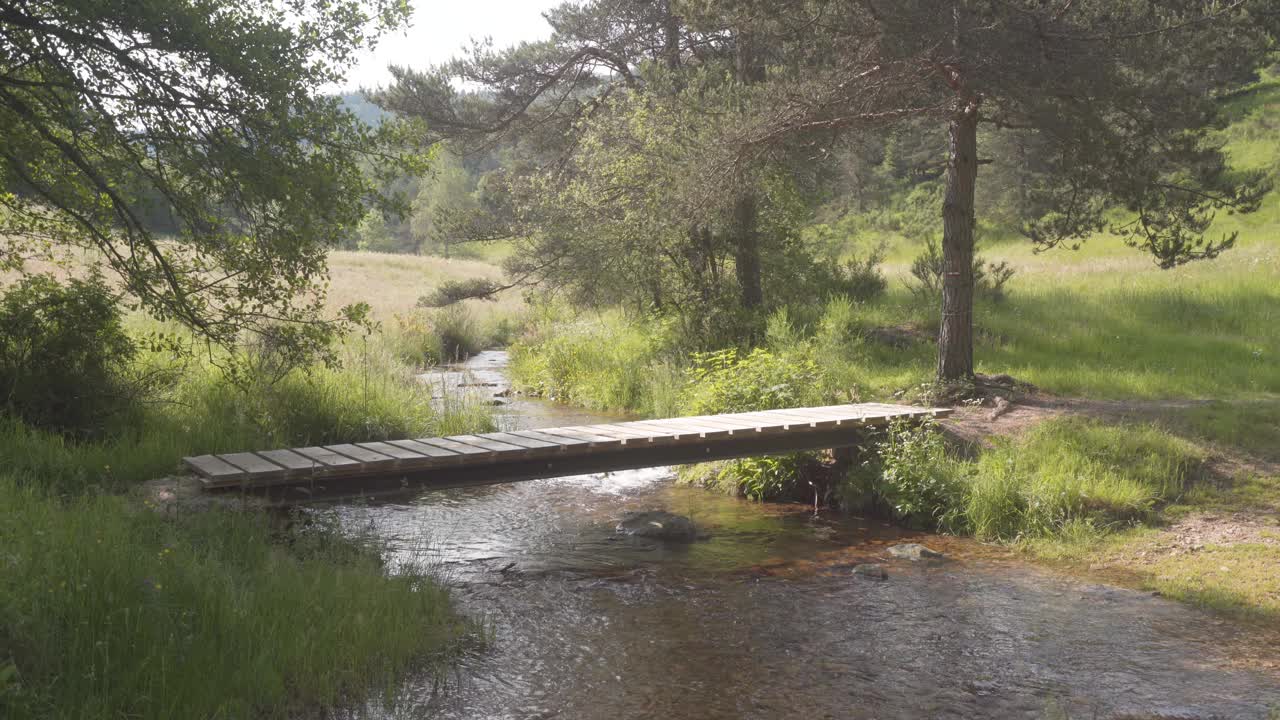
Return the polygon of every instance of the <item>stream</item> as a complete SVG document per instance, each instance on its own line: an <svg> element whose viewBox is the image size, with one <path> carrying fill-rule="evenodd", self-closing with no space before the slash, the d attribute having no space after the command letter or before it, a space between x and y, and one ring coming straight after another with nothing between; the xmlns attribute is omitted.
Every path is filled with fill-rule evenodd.
<svg viewBox="0 0 1280 720"><path fill-rule="evenodd" d="M1243 627L1148 593L1099 584L1022 563L1003 550L960 538L926 535L801 506L760 504L675 485L672 470L659 468L452 490L428 491L392 502L338 506L344 521L374 528L403 560L425 560L440 569L463 613L484 619L493 640L441 684L429 678L409 682L392 706L381 700L357 710L362 717L520 720L666 718L1279 718L1280 677L1250 660L1267 658L1270 648ZM710 533L709 539L682 546L618 536L614 526L625 511L661 509L689 516ZM490 350L458 367L424 376L440 394L476 392L488 399L507 389L506 353ZM608 422L613 419L514 395L496 409L502 429ZM921 542L948 555L947 562L919 563L889 558L885 549L897 542ZM881 562L890 576L883 582L851 574L853 564Z"/></svg>

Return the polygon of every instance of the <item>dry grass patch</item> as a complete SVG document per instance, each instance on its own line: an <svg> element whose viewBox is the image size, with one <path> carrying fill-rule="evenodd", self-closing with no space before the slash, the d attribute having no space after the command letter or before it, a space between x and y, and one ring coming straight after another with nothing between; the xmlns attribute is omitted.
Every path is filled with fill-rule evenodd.
<svg viewBox="0 0 1280 720"><path fill-rule="evenodd" d="M495 265L479 260L368 252L334 251L329 256L331 284L328 300L330 306L336 308L359 302L369 302L377 319L384 320L415 311L420 297L429 293L445 281L473 278L502 279L502 270ZM524 305L520 292L509 291L500 294L496 301L470 301L466 303L473 314L480 318L515 313Z"/></svg>

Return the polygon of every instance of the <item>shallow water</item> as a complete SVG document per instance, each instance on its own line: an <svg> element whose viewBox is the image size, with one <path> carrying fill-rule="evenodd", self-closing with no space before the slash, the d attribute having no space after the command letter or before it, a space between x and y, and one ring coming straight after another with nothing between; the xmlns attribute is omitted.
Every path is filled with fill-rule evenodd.
<svg viewBox="0 0 1280 720"><path fill-rule="evenodd" d="M1019 563L998 550L962 539L915 535L883 525L792 506L754 504L675 485L670 470L653 469L424 493L398 502L340 507L348 521L371 524L404 558L426 558L444 568L463 611L485 618L495 637L489 650L469 659L441 693L435 681L411 682L394 707L370 705L363 714L379 717L507 718L1133 718L1268 718L1280 704L1280 678L1236 660L1256 646L1244 629L1149 594L1082 581ZM624 511L661 508L690 516L712 534L709 540L678 547L617 536L613 527ZM433 376L433 382L491 395L503 391L505 354L481 353L461 371ZM533 427L601 421L580 412L519 398L499 410L507 427ZM948 553L950 561L929 565L888 559L884 548L907 537ZM890 577L882 583L850 574L858 562L882 562Z"/></svg>

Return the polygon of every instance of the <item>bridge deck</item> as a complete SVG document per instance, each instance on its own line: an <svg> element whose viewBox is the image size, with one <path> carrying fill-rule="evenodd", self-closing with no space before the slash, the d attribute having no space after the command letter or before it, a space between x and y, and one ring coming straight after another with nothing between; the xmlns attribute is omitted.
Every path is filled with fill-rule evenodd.
<svg viewBox="0 0 1280 720"><path fill-rule="evenodd" d="M251 489L278 486L357 486L375 480L442 486L496 483L589 472L646 467L801 450L841 447L858 442L857 429L897 420L947 416L947 410L880 404L858 404L524 430L410 440L347 444L187 457L183 462L200 477L207 489Z"/></svg>

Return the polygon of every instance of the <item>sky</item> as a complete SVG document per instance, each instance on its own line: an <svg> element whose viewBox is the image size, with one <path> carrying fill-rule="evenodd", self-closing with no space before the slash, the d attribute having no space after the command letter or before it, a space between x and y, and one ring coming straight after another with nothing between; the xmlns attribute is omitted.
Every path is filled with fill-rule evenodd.
<svg viewBox="0 0 1280 720"><path fill-rule="evenodd" d="M526 41L544 39L550 35L550 28L541 15L543 11L560 4L564 0L412 0L413 12L409 27L383 37L374 51L366 53L349 73L343 89L371 88L390 82L387 65L394 64L420 68L445 61L459 54L462 47L470 45L472 39L491 37L498 48Z"/></svg>

